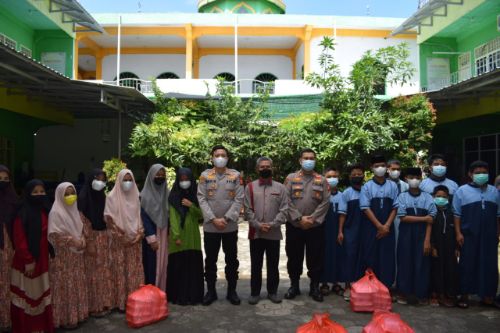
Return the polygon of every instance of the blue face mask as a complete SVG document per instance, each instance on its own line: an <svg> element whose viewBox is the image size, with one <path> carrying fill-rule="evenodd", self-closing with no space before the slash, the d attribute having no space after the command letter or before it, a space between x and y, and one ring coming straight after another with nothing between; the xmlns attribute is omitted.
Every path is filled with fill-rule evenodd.
<svg viewBox="0 0 500 333"><path fill-rule="evenodd" d="M434 202L437 206L442 207L448 205L448 200L447 198L439 197L435 197L434 200Z"/></svg>
<svg viewBox="0 0 500 333"><path fill-rule="evenodd" d="M337 187L339 181L338 178L334 177L330 177L332 178L327 178L328 184L329 184L331 188L333 188Z"/></svg>
<svg viewBox="0 0 500 333"><path fill-rule="evenodd" d="M303 160L302 163L302 168L303 170L308 172L314 170L315 166L315 160Z"/></svg>
<svg viewBox="0 0 500 333"><path fill-rule="evenodd" d="M473 177L473 182L478 185L481 186L487 183L489 179L489 175L486 173L483 173L479 174L474 174Z"/></svg>
<svg viewBox="0 0 500 333"><path fill-rule="evenodd" d="M438 177L441 177L445 175L447 170L446 166L438 165L434 166L432 166L432 174Z"/></svg>

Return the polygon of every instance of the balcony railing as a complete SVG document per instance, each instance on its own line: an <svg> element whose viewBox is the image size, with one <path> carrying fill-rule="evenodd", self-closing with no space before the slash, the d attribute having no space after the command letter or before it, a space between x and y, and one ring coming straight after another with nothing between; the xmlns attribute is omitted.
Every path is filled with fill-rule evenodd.
<svg viewBox="0 0 500 333"><path fill-rule="evenodd" d="M140 92L144 94L152 94L153 92L153 86L152 81L142 80L143 79L130 78L126 78L124 79L120 79L119 81L119 85L123 87L128 87L133 88ZM116 79L115 81L102 81L102 83L112 85L117 85Z"/></svg>
<svg viewBox="0 0 500 333"><path fill-rule="evenodd" d="M500 58L488 63L484 62L479 66L474 63L469 68L465 68L455 72L451 73L449 76L438 79L432 80L432 82L429 82L429 78L426 86L422 86L421 89L422 92L435 91L443 89L459 83L482 75L490 72L499 68L500 68Z"/></svg>

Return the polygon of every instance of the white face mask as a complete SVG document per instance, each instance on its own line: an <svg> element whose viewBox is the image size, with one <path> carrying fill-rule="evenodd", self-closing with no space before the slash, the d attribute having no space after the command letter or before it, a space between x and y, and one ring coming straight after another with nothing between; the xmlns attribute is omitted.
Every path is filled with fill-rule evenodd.
<svg viewBox="0 0 500 333"><path fill-rule="evenodd" d="M179 184L180 187L185 190L190 188L191 184L191 181L187 180L189 181L180 181Z"/></svg>
<svg viewBox="0 0 500 333"><path fill-rule="evenodd" d="M420 186L421 180L419 179L407 179L407 181L409 185L410 188L418 188Z"/></svg>
<svg viewBox="0 0 500 333"><path fill-rule="evenodd" d="M400 175L400 171L398 170L391 170L390 172L389 170L389 175L391 179L395 180L399 179Z"/></svg>
<svg viewBox="0 0 500 333"><path fill-rule="evenodd" d="M376 168L372 168L374 169L372 170L375 175L379 177L383 177L386 173L387 172L387 168L382 166L380 166Z"/></svg>
<svg viewBox="0 0 500 333"><path fill-rule="evenodd" d="M106 185L106 182L95 179L94 179L92 183L92 189L96 191L100 191L104 189Z"/></svg>
<svg viewBox="0 0 500 333"><path fill-rule="evenodd" d="M215 157L214 159L213 157L213 162L214 166L218 168L222 168L226 167L228 160L227 158L221 157Z"/></svg>
<svg viewBox="0 0 500 333"><path fill-rule="evenodd" d="M122 186L122 190L126 192L130 191L132 189L133 183L132 181L123 181L121 185Z"/></svg>

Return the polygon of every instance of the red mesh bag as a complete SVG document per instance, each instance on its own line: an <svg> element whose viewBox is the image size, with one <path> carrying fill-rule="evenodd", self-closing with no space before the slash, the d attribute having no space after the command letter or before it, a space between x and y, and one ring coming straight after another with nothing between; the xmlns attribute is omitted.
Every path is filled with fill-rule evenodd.
<svg viewBox="0 0 500 333"><path fill-rule="evenodd" d="M136 328L142 327L164 319L168 316L167 302L166 293L155 286L151 285L146 285L141 287L129 295L127 300L126 309L126 320L129 327Z"/></svg>
<svg viewBox="0 0 500 333"><path fill-rule="evenodd" d="M368 325L364 327L362 333L414 333L414 330L405 322L401 319L399 314L393 313L386 311L378 310L374 312L372 320Z"/></svg>
<svg viewBox="0 0 500 333"><path fill-rule="evenodd" d="M392 300L389 291L385 285L379 281L371 270L367 270L364 277L363 277L352 285L350 300L351 309L356 312L372 312L378 309L389 311L392 309Z"/></svg>
<svg viewBox="0 0 500 333"><path fill-rule="evenodd" d="M330 316L327 312L322 314L314 314L311 321L302 325L297 328L296 333L348 333L348 331L341 325L330 319Z"/></svg>

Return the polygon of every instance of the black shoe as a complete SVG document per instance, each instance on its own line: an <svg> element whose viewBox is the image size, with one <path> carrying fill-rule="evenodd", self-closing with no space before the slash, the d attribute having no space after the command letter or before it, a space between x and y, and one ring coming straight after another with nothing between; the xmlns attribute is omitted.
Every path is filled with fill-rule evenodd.
<svg viewBox="0 0 500 333"><path fill-rule="evenodd" d="M202 305L207 306L211 304L218 299L217 293L214 291L207 291L207 292L204 297L202 303Z"/></svg>
<svg viewBox="0 0 500 333"><path fill-rule="evenodd" d="M277 294L268 294L267 298L273 303L278 304L282 302L282 299L277 296Z"/></svg>
<svg viewBox="0 0 500 333"><path fill-rule="evenodd" d="M294 299L296 296L301 295L301 292L298 284L292 283L292 285L288 290L284 296L285 299Z"/></svg>
<svg viewBox="0 0 500 333"><path fill-rule="evenodd" d="M314 300L318 302L323 302L323 296L317 284L311 284L310 288L309 295Z"/></svg>
<svg viewBox="0 0 500 333"><path fill-rule="evenodd" d="M236 291L234 290L230 291L228 291L226 298L231 304L236 305L240 305L241 301Z"/></svg>

